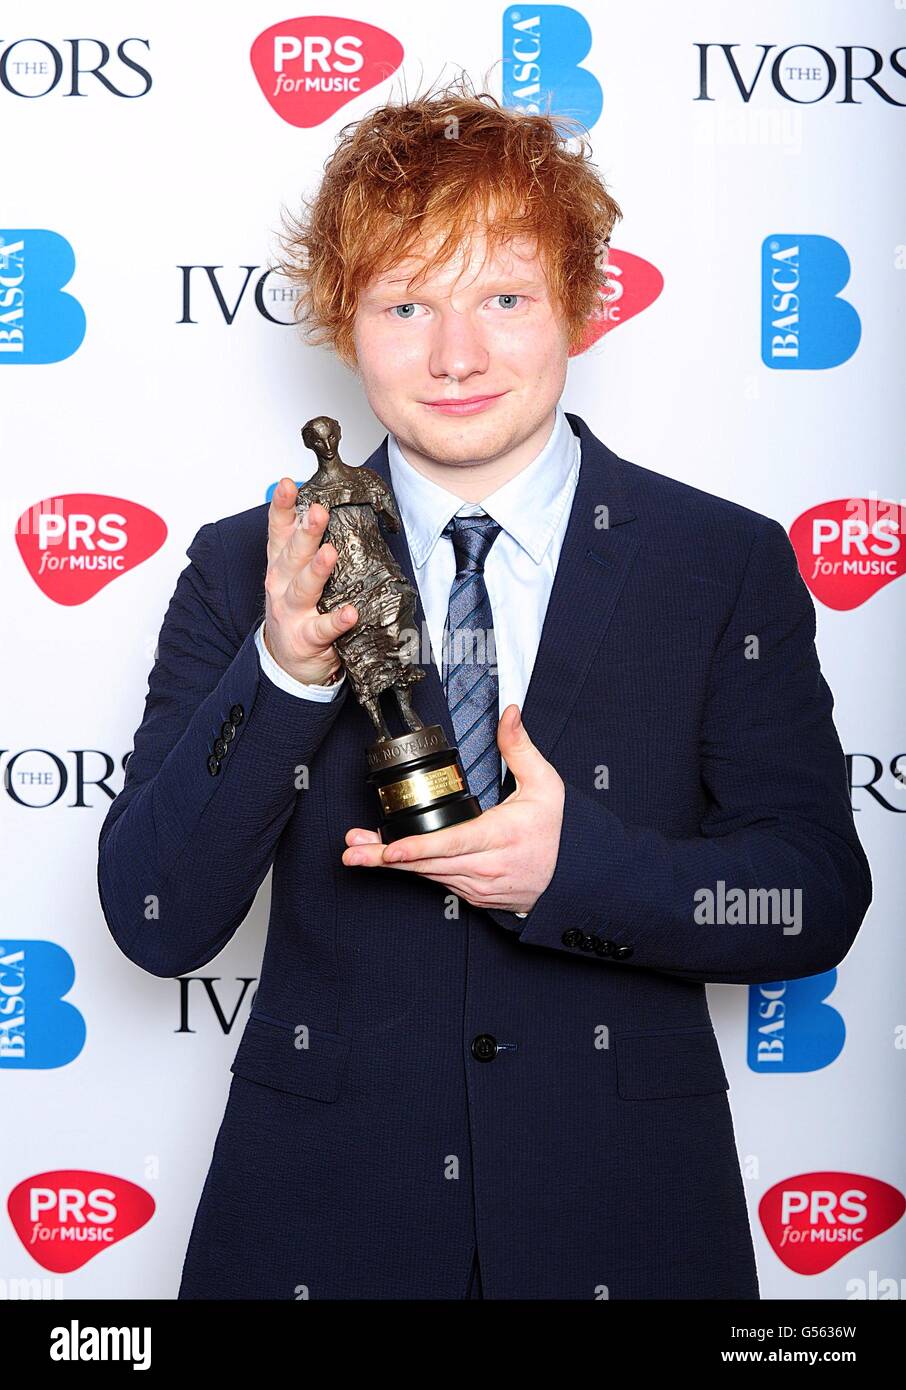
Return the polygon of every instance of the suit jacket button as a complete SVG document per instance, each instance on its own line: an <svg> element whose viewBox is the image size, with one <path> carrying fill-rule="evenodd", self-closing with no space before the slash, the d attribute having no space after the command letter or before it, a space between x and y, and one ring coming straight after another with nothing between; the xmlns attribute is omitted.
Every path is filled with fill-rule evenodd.
<svg viewBox="0 0 906 1390"><path fill-rule="evenodd" d="M213 755L219 759L223 758L227 750L227 743L222 737L218 737L215 741L212 748Z"/></svg>
<svg viewBox="0 0 906 1390"><path fill-rule="evenodd" d="M471 1044L471 1051L476 1060L483 1062L489 1062L495 1058L498 1050L497 1040L491 1035L483 1034L475 1037Z"/></svg>
<svg viewBox="0 0 906 1390"><path fill-rule="evenodd" d="M613 954L615 950L614 943L608 940L599 940L594 949L595 953L601 956L609 956Z"/></svg>
<svg viewBox="0 0 906 1390"><path fill-rule="evenodd" d="M229 715L229 721L238 726L242 721L244 717L244 710L241 704L236 703L230 708Z"/></svg>
<svg viewBox="0 0 906 1390"><path fill-rule="evenodd" d="M569 947L576 947L583 938L583 934L578 928L573 928L566 931L562 934L561 940L563 944Z"/></svg>
<svg viewBox="0 0 906 1390"><path fill-rule="evenodd" d="M220 737L228 744L234 738L236 731L235 725L228 720L221 725Z"/></svg>
<svg viewBox="0 0 906 1390"><path fill-rule="evenodd" d="M595 950L600 939L595 934L582 934L581 939L578 943L579 949L587 952Z"/></svg>
<svg viewBox="0 0 906 1390"><path fill-rule="evenodd" d="M213 776L219 773L221 766L220 759L213 754L208 757L207 766L209 773Z"/></svg>
<svg viewBox="0 0 906 1390"><path fill-rule="evenodd" d="M623 944L615 947L613 954L614 958L620 960L624 960L629 958L633 955L634 951L632 946L628 944Z"/></svg>

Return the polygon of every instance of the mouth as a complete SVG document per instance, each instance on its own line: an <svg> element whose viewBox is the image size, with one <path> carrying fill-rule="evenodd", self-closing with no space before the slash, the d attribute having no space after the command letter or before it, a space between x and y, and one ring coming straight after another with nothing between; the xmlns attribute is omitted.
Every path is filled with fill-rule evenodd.
<svg viewBox="0 0 906 1390"><path fill-rule="evenodd" d="M420 402L433 411L449 415L469 415L481 412L503 397L508 392L502 392L492 395L487 395L456 399L448 398L432 401L426 401Z"/></svg>

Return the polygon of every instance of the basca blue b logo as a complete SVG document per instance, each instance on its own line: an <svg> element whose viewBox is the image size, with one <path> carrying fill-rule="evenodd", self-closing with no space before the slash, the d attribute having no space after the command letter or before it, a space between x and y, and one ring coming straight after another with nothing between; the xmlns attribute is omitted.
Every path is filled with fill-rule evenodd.
<svg viewBox="0 0 906 1390"><path fill-rule="evenodd" d="M592 39L591 29L585 17L575 10L560 5L542 5L535 7L508 7L503 15L503 105L532 114L546 114L550 96L550 112L576 118L589 130L601 116L602 90L593 73L579 66L589 53Z"/></svg>
<svg viewBox="0 0 906 1390"><path fill-rule="evenodd" d="M837 971L833 969L816 976L752 985L749 990L748 1045L748 1065L753 1071L763 1074L799 1073L819 1070L832 1064L843 1050L846 1034L845 1022L839 1011L826 1000L836 985Z"/></svg>
<svg viewBox="0 0 906 1390"><path fill-rule="evenodd" d="M77 300L62 290L73 276L76 262L72 248L65 238L50 230L0 230L0 364L43 364L61 361L75 353L83 341L86 327L85 313Z"/></svg>
<svg viewBox="0 0 906 1390"><path fill-rule="evenodd" d="M4 940L0 941L0 1068L25 1069L48 1069L66 1065L79 1055L85 1043L86 1027L81 1013L62 997L72 988L75 977L74 963L68 953L56 943L44 940Z"/></svg>
<svg viewBox="0 0 906 1390"><path fill-rule="evenodd" d="M860 318L852 305L838 297L850 278L850 261L843 247L834 239L818 235L774 235L765 239L762 248L762 360L769 368L819 370L835 367L850 359L857 349L861 334Z"/></svg>

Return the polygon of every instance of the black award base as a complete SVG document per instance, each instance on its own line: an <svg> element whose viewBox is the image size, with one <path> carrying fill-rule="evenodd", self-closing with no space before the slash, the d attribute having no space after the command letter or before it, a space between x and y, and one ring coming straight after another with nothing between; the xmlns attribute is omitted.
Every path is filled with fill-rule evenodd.
<svg viewBox="0 0 906 1390"><path fill-rule="evenodd" d="M367 749L368 783L376 789L381 815L378 828L382 841L386 843L414 834L428 833L481 815L481 803L470 793L456 747L450 747L441 726L433 725L392 738L378 740Z"/></svg>

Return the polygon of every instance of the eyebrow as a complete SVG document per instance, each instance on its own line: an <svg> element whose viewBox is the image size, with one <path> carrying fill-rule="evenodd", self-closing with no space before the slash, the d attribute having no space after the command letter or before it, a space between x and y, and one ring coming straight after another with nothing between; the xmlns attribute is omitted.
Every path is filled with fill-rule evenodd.
<svg viewBox="0 0 906 1390"><path fill-rule="evenodd" d="M502 283L525 289L544 289L543 283L537 279L530 280L518 276L502 273L488 278L479 284L479 290L486 289L495 284ZM367 294L365 298L378 298L387 297L393 293L392 287L396 285L407 285L412 277L402 277L397 279L383 281Z"/></svg>

